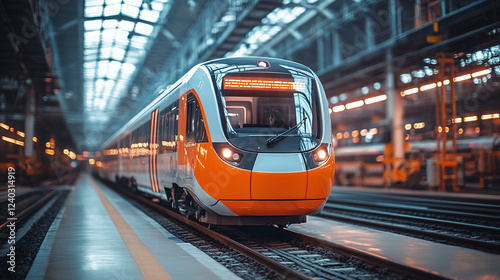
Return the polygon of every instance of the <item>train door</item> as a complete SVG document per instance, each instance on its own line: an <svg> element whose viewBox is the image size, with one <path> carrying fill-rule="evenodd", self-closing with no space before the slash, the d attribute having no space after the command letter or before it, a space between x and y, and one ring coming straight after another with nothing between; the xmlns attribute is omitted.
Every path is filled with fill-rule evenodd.
<svg viewBox="0 0 500 280"><path fill-rule="evenodd" d="M193 169L197 143L208 142L208 139L205 127L200 105L194 93L189 93L183 96L179 105L179 133L178 154L178 159L179 171L182 175L182 180L191 180L193 177ZM188 183L184 181L183 184Z"/></svg>
<svg viewBox="0 0 500 280"><path fill-rule="evenodd" d="M158 135L157 136L158 128L158 117L159 109L155 109L151 114L151 121L150 123L151 127L150 132L149 155L149 172L152 191L159 194L159 188L157 174L157 157L158 145L157 141Z"/></svg>

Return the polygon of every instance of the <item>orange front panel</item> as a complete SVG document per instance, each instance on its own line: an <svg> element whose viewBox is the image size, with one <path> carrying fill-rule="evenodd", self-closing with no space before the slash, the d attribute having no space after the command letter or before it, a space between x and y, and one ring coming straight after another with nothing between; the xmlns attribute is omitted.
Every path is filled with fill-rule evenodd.
<svg viewBox="0 0 500 280"><path fill-rule="evenodd" d="M248 201L222 200L218 203L222 203L236 214L242 216L285 216L306 215L313 212L321 206L324 200L299 200L277 201L276 200L270 201L258 201L254 200Z"/></svg>
<svg viewBox="0 0 500 280"><path fill-rule="evenodd" d="M290 199L303 199L306 197L307 183L307 171L302 172L280 173L252 172L251 191L251 199L277 199L281 200Z"/></svg>
<svg viewBox="0 0 500 280"><path fill-rule="evenodd" d="M194 173L197 181L203 190L213 198L217 200L222 199L250 199L250 179L251 171L236 168L222 161L215 152L211 143L198 143L194 154L193 165Z"/></svg>
<svg viewBox="0 0 500 280"><path fill-rule="evenodd" d="M308 180L307 199L326 199L329 195L331 191L333 185L334 173L334 168L335 164L333 155L331 155L329 160L326 163L319 167L308 171Z"/></svg>

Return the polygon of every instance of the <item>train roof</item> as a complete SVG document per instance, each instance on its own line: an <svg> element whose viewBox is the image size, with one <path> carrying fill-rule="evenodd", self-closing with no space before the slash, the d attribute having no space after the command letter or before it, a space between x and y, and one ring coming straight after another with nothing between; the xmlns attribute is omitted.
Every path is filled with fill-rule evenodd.
<svg viewBox="0 0 500 280"><path fill-rule="evenodd" d="M304 75L312 76L313 71L305 65L298 63L286 60L275 58L246 56L248 57L239 57L215 59L201 64L199 64L206 67L215 73L221 73L242 71L249 72L262 72L264 69L266 72L281 73L289 74L298 72ZM264 61L268 63L269 67L259 67L258 64L260 61Z"/></svg>

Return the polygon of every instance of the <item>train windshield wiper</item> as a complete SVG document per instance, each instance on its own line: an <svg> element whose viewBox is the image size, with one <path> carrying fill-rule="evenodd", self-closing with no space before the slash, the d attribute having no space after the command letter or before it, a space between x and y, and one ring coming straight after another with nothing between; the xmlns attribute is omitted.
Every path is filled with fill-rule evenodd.
<svg viewBox="0 0 500 280"><path fill-rule="evenodd" d="M274 136L269 138L266 143L268 145L270 145L282 140L301 127L305 121L306 121L307 117L304 117L301 121L292 127L291 127L285 131Z"/></svg>

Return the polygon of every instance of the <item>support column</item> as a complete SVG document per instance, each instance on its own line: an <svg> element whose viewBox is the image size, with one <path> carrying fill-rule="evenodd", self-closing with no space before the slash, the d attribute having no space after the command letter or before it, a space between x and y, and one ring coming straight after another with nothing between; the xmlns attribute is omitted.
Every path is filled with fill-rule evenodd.
<svg viewBox="0 0 500 280"><path fill-rule="evenodd" d="M386 155L390 155L390 158L385 160L390 166L386 166L391 170L386 169L388 182L385 183L388 185L392 185L393 183L406 181L404 177L403 179L401 172L398 172L398 167L401 166L404 161L405 154L404 149L404 142L403 119L404 113L403 98L395 89L394 71L392 63L392 54L390 48L386 54L387 63L386 72L386 92L387 96L386 109L386 120L390 123L391 139L391 143L387 145L386 150L392 150L392 152L386 152Z"/></svg>
<svg viewBox="0 0 500 280"><path fill-rule="evenodd" d="M33 163L35 162L34 157L34 146L33 142L35 123L35 109L36 111L35 102L35 91L33 85L30 80L27 85L26 98L26 105L25 128L24 155L25 171L27 175L33 175L34 169Z"/></svg>

